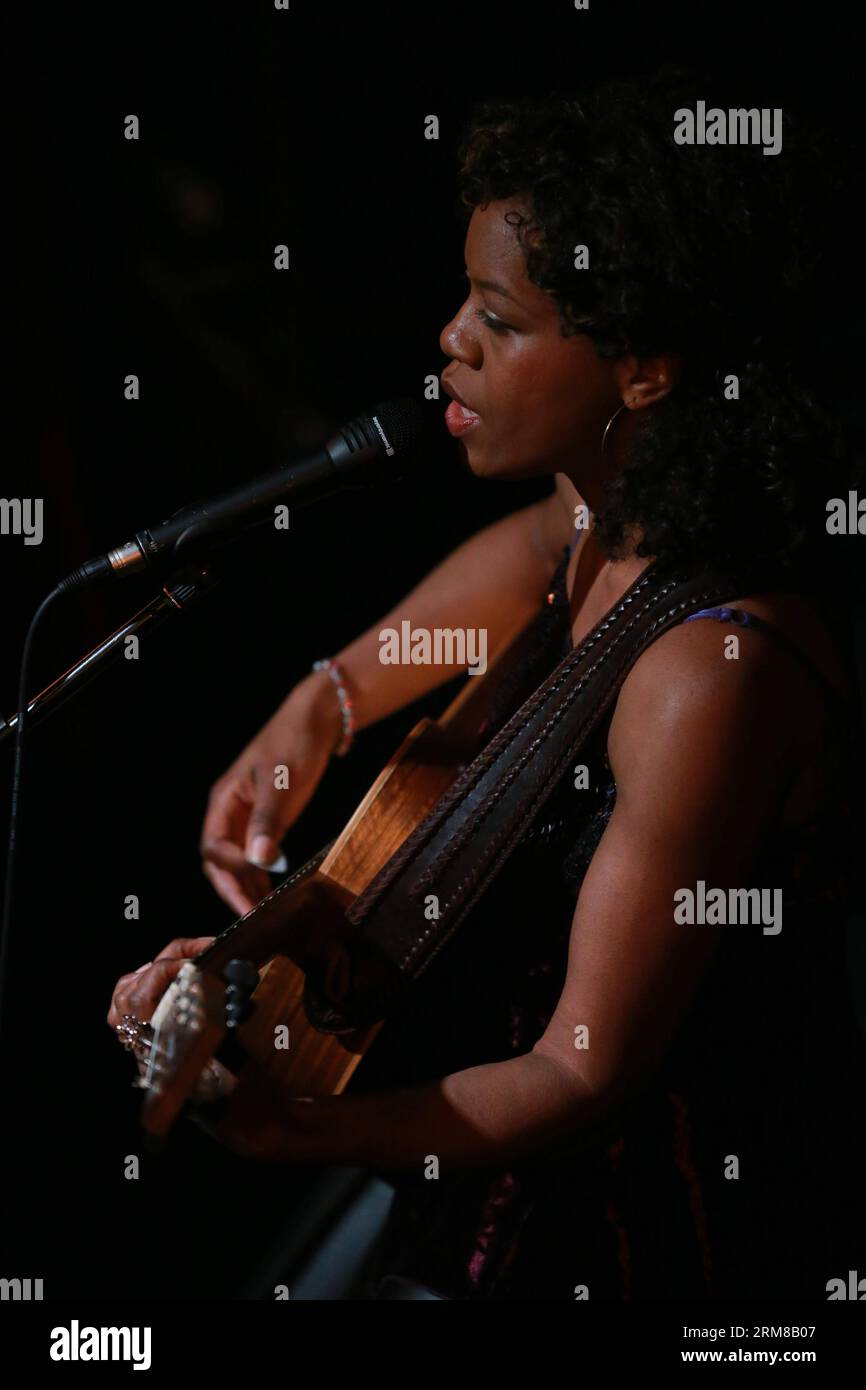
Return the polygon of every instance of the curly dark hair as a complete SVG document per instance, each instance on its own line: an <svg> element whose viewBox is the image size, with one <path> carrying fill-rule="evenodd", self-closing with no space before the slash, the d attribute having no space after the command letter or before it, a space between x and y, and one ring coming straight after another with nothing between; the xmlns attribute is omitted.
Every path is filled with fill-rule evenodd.
<svg viewBox="0 0 866 1390"><path fill-rule="evenodd" d="M674 112L701 99L724 108L746 105L709 78L668 64L649 79L608 81L585 96L568 92L478 103L461 142L457 210L467 222L473 208L506 198L525 198L528 215L510 212L526 257L528 277L557 300L562 334L587 333L603 357L677 350L685 358L682 379L665 398L643 414L628 465L612 482L594 519L595 533L608 555L623 555L633 525L643 532L637 553L666 563L767 564L776 572L794 573L805 564L806 547L826 540L826 500L846 492L851 467L843 434L815 385L816 325L837 299L832 251L838 205L855 162L831 150L829 135L784 109L782 151L767 156L759 145L679 145L674 140ZM589 269L574 269L574 247L583 242L589 249ZM725 399L725 378L739 377L739 399Z"/></svg>

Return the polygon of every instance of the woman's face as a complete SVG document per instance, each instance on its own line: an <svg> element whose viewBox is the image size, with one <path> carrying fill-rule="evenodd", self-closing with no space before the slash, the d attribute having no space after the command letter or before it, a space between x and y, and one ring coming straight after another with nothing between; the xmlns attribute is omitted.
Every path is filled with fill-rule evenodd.
<svg viewBox="0 0 866 1390"><path fill-rule="evenodd" d="M507 211L528 209L519 198L493 202L473 211L466 238L467 297L440 336L440 347L452 360L441 377L443 388L451 388L479 418L463 428L455 405L447 418L471 471L480 477L525 478L562 472L572 477L582 492L589 491L601 467L601 442L605 426L622 401L615 361L599 357L591 340L583 334L562 338L557 304L552 297L529 281L516 227L504 221Z"/></svg>

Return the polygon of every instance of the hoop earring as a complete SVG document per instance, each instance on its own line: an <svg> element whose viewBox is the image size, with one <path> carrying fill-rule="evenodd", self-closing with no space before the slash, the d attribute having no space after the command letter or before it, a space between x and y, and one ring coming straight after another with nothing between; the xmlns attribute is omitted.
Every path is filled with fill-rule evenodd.
<svg viewBox="0 0 866 1390"><path fill-rule="evenodd" d="M625 401L613 414L610 418L606 426L602 436L601 455L602 464L605 462L605 453L607 437L613 423L620 413L627 408Z"/></svg>

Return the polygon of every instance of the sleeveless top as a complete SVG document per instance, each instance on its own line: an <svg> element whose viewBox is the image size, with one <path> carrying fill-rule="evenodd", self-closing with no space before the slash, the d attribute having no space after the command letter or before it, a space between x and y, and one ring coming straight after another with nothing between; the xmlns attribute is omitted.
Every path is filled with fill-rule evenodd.
<svg viewBox="0 0 866 1390"><path fill-rule="evenodd" d="M449 1299L695 1298L800 1296L824 1299L827 1279L866 1265L863 1218L853 1222L853 1194L861 1185L866 1149L858 1119L866 1086L866 1041L856 1022L847 973L845 915L853 786L840 777L840 795L827 812L796 833L779 830L747 886L783 887L783 928L772 937L729 926L661 1069L616 1126L577 1157L538 1155L502 1169L446 1169L435 1180L413 1173L382 1171L397 1193L367 1274L368 1294L388 1273L408 1278ZM605 754L612 709L580 752L590 785L576 793L570 775L556 786L498 876L376 1040L353 1090L423 1083L460 1069L528 1052L543 1032L563 989L572 919L581 883L613 810L617 789ZM535 623L527 663L500 689L484 733L492 736L572 647L566 579L567 546ZM757 627L790 648L826 686L828 701L840 699L803 652L770 625L743 611L719 607L690 616ZM841 740L827 755L850 752Z"/></svg>

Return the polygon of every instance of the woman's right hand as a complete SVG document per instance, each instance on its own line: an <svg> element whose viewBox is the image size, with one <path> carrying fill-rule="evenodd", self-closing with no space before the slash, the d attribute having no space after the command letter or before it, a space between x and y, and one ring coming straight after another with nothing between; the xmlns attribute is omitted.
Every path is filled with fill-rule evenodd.
<svg viewBox="0 0 866 1390"><path fill-rule="evenodd" d="M200 842L204 871L221 898L239 915L245 915L271 888L272 882L262 866L273 864L280 856L280 839L306 806L321 779L342 731L339 701L328 674L320 670L296 685L279 709L211 789Z"/></svg>

